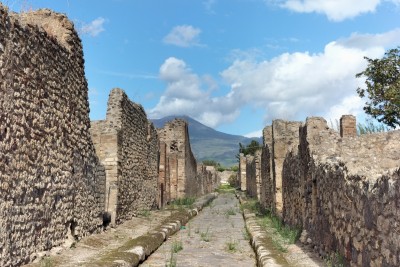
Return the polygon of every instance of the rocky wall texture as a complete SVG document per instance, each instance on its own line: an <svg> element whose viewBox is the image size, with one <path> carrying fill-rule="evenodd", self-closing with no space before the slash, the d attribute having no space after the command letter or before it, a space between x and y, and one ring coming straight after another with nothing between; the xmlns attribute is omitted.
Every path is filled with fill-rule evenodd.
<svg viewBox="0 0 400 267"><path fill-rule="evenodd" d="M111 222L117 224L134 216L140 211L156 207L159 196L158 187L158 151L159 147L157 134L153 124L149 121L143 107L129 100L127 96L123 90L116 88L111 91L108 102L107 114L105 120L92 122L92 127L91 132L98 156L105 167L106 175L106 194L105 209L111 216Z"/></svg>
<svg viewBox="0 0 400 267"><path fill-rule="evenodd" d="M296 149L299 141L299 127L301 124L301 122L297 122L280 120L274 120L272 124L272 146L269 151L272 151L272 171L273 183L275 187L275 208L278 215L281 215L283 207L283 200L282 193L283 183L282 178L283 164L285 160L287 153L293 149Z"/></svg>
<svg viewBox="0 0 400 267"><path fill-rule="evenodd" d="M308 118L305 125L300 131L300 143L298 153L293 152L288 155L285 161L283 174L284 188L283 194L285 199L283 216L286 223L303 227L307 232L309 240L321 255L331 254L337 252L344 256L346 263L352 266L398 266L400 262L400 166L400 131L365 135L357 137L350 133L341 138L339 134L328 128L326 121L321 118Z"/></svg>
<svg viewBox="0 0 400 267"><path fill-rule="evenodd" d="M261 168L261 156L262 152L263 151L259 150L255 152L254 156L248 155L246 157L246 191L248 195L259 200L262 198L260 198L261 190L261 174L260 176Z"/></svg>
<svg viewBox="0 0 400 267"><path fill-rule="evenodd" d="M83 236L101 229L104 194L104 169L99 164L89 132L90 125L87 83L84 74L84 63L81 42L71 22L63 15L47 10L40 10L19 15L9 13L0 3L0 230L0 266L17 266L30 261L36 257L35 252L47 250L63 244L69 236L73 239L78 239Z"/></svg>
<svg viewBox="0 0 400 267"><path fill-rule="evenodd" d="M239 156L239 172L238 176L240 188L241 191L246 191L247 187L246 182L246 171L247 167L246 158L243 153L240 153Z"/></svg>
<svg viewBox="0 0 400 267"><path fill-rule="evenodd" d="M213 191L219 184L219 177L214 170L210 170L201 165L198 166L191 150L188 131L188 126L187 122L181 119L177 119L167 122L163 128L158 129L158 134L160 142L160 170L159 179L160 183L165 185L161 194L163 197L163 204L179 198L188 197L195 197Z"/></svg>
<svg viewBox="0 0 400 267"><path fill-rule="evenodd" d="M261 152L260 165L260 199L259 199L262 209L266 211L275 212L275 192L274 187L275 189L274 181L272 175L271 156L270 151L268 145L264 145Z"/></svg>
<svg viewBox="0 0 400 267"><path fill-rule="evenodd" d="M198 186L197 195L202 195L210 193L215 191L214 190L220 185L221 178L220 173L216 170L214 166L205 166L201 164L198 165L197 174Z"/></svg>

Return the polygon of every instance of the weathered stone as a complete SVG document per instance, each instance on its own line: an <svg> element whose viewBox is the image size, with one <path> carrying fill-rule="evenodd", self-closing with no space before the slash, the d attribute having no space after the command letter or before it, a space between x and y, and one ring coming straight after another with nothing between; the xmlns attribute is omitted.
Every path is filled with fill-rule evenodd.
<svg viewBox="0 0 400 267"><path fill-rule="evenodd" d="M99 164L89 132L90 124L89 115L88 88L84 73L83 55L81 42L72 24L65 15L55 13L49 10L41 10L20 14L10 13L0 4L0 163L0 266L18 266L31 260L41 252L63 244L69 235L74 240L101 229L105 187L105 178L104 167Z"/></svg>
<svg viewBox="0 0 400 267"><path fill-rule="evenodd" d="M109 98L106 119L101 121L93 121L91 129L92 138L96 148L96 153L103 164L107 166L106 171L106 200L104 204L104 208L111 216L111 224L120 223L134 216L141 210L148 210L157 205L158 191L158 137L155 129L153 125L147 118L145 111L140 105L130 101L124 91L116 88L111 91Z"/></svg>
<svg viewBox="0 0 400 267"><path fill-rule="evenodd" d="M261 179L267 181L265 184L273 189L262 189L269 194L260 194L266 198L259 201L267 206L274 204L270 197L279 191L279 179L275 178L274 182L270 184L271 176L267 174L271 164L275 177L280 173L278 167L282 164L283 221L291 225L301 227L308 232L307 240L312 242L316 250L331 253L340 252L350 266L369 266L377 265L396 266L398 260L393 256L399 250L400 230L399 204L400 194L400 131L355 136L355 121L353 116L345 116L342 120L342 136L328 127L324 119L315 117L307 118L305 125L299 128L298 142L287 142L294 132L288 129L286 135L280 135L284 123L279 121L272 125L272 135L269 127L264 130L264 143L272 148L272 153L261 159L261 169L266 173ZM391 244L389 251L384 244ZM291 148L285 148L285 144ZM279 207L276 212L279 214Z"/></svg>
<svg viewBox="0 0 400 267"><path fill-rule="evenodd" d="M165 124L163 128L157 130L160 142L160 159L159 186L161 190L160 204L161 206L173 200L180 198L197 196L211 192L219 185L220 179L215 169L200 165L198 166L191 150L187 122L181 119L176 119Z"/></svg>

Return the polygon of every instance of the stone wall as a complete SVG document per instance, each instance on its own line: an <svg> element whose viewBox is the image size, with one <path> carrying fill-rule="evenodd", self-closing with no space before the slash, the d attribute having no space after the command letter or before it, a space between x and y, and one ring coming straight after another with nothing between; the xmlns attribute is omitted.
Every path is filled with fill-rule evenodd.
<svg viewBox="0 0 400 267"><path fill-rule="evenodd" d="M176 119L165 124L164 128L158 129L158 134L160 142L160 165L159 182L163 190L161 193L163 201L160 203L163 205L175 199L186 197L192 197L211 192L219 185L219 178L216 171L208 169L204 166L198 165L191 150L188 131L188 126L187 122L181 119Z"/></svg>
<svg viewBox="0 0 400 267"><path fill-rule="evenodd" d="M152 208L156 206L159 198L158 185L158 140L156 131L152 123L148 121L145 111L141 106L129 100L124 91L120 89L113 89L110 93L108 104L106 119L102 121L93 121L91 131L97 154L106 170L106 194L105 209L111 216L111 224L120 223L136 215L138 211Z"/></svg>
<svg viewBox="0 0 400 267"><path fill-rule="evenodd" d="M228 184L229 182L234 183L231 185L235 187L238 186L238 182L237 171L225 170L223 172L219 172L220 180L221 183L224 184Z"/></svg>
<svg viewBox="0 0 400 267"><path fill-rule="evenodd" d="M198 187L196 195L201 195L210 193L214 191L220 184L221 178L220 173L216 170L214 166L206 166L202 164L199 164L198 167L197 173Z"/></svg>
<svg viewBox="0 0 400 267"><path fill-rule="evenodd" d="M273 183L275 187L275 209L277 214L281 215L283 207L283 203L282 190L283 186L282 175L283 165L287 152L293 149L297 148L299 140L299 127L301 124L301 122L292 122L280 120L274 120L272 124L272 145L271 149L273 157L272 164L272 175Z"/></svg>
<svg viewBox="0 0 400 267"><path fill-rule="evenodd" d="M351 266L398 266L400 262L400 167L400 131L364 135L357 137L354 133L356 123L354 117L348 115L342 119L341 126L347 129L341 129L340 134L330 129L323 118L308 118L304 126L298 126L298 146L289 145L286 149L286 153L282 166L282 185L283 201L282 218L285 223L304 229L304 239L313 245L315 250L323 256L338 252L345 258L345 262ZM271 160L276 161L276 155L266 153L262 158L262 174L261 181L268 181L264 184L270 187L268 171ZM264 142L268 150L276 151L276 142ZM266 192L266 200L260 199L268 205L274 205ZM274 141L277 131L273 131L272 137ZM294 131L289 131L288 136L293 136Z"/></svg>
<svg viewBox="0 0 400 267"><path fill-rule="evenodd" d="M31 261L37 252L47 250L63 244L67 238L76 239L101 229L104 194L104 169L99 164L89 132L90 125L87 83L84 74L84 63L81 42L71 22L63 15L46 10L41 10L20 15L9 13L0 3L0 230L0 266L16 266Z"/></svg>
<svg viewBox="0 0 400 267"><path fill-rule="evenodd" d="M260 150L256 151L254 156L250 155L246 155L246 191L248 195L259 200L262 198L260 198L261 190L261 174L260 176L261 170L261 156L262 152L263 151Z"/></svg>
<svg viewBox="0 0 400 267"><path fill-rule="evenodd" d="M261 150L260 167L260 196L259 200L262 208L265 211L275 212L275 189L273 177L272 172L272 167L271 162L272 160L270 151L268 145L264 145Z"/></svg>
<svg viewBox="0 0 400 267"><path fill-rule="evenodd" d="M243 153L240 153L239 156L239 175L238 173L239 184L241 191L246 191L247 187L246 182L246 171L247 167L246 158Z"/></svg>
<svg viewBox="0 0 400 267"><path fill-rule="evenodd" d="M326 121L320 118L309 118L301 131L300 142L300 150L296 161L300 163L301 172L300 183L304 185L303 195L308 195L304 204L302 215L303 226L308 232L310 237L322 254L337 251L353 266L398 266L400 262L399 256L400 250L400 200L399 181L400 167L400 131L366 135L355 137L351 134L341 138L338 134L327 127ZM352 125L355 129L355 119Z"/></svg>

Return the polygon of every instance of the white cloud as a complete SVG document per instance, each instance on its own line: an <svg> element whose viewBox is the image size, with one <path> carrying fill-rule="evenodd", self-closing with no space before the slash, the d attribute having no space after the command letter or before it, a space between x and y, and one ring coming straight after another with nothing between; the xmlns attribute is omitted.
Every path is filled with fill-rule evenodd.
<svg viewBox="0 0 400 267"><path fill-rule="evenodd" d="M338 121L342 115L345 115L350 114L356 116L361 114L363 105L364 106L365 101L362 99L357 95L352 95L345 97L338 104L331 106L325 116L326 119L333 122Z"/></svg>
<svg viewBox="0 0 400 267"><path fill-rule="evenodd" d="M261 129L262 130L258 130L244 135L244 136L249 138L256 137L262 137L263 135L263 130Z"/></svg>
<svg viewBox="0 0 400 267"><path fill-rule="evenodd" d="M356 88L363 85L364 80L355 78L355 74L365 69L367 63L363 56L378 58L383 56L386 48L396 46L400 41L400 28L381 34L354 34L349 37L328 43L320 53L299 52L293 53L285 53L269 60L260 61L255 58L240 57L219 74L231 90L225 95L213 97L209 85L210 76L201 76L193 72L184 61L174 58L168 58L160 68L160 78L167 83L167 87L159 103L149 114L153 117L159 117L175 114L185 114L191 116L212 127L233 121L238 117L241 109L246 106L263 110L265 124L269 124L274 119L303 120L308 116L322 116L329 120L334 120L345 114L363 114L362 107L365 99L360 99L356 92Z"/></svg>
<svg viewBox="0 0 400 267"><path fill-rule="evenodd" d="M240 59L233 62L231 66L221 73L224 80L231 85L231 94L239 106L250 105L265 109L265 123L269 123L273 119L304 120L306 116L322 116L334 119L345 113L351 113L356 115L363 112L362 107L363 100L359 98L356 92L356 88L362 85L363 81L355 78L355 74L363 70L367 64L364 55L375 59L383 55L386 47L394 46L400 42L400 28L381 34L354 34L347 38L332 42L326 45L323 52L314 54L306 52L286 53L267 61L257 61L253 59Z"/></svg>
<svg viewBox="0 0 400 267"><path fill-rule="evenodd" d="M88 24L84 24L80 29L80 32L83 34L88 34L93 37L99 36L98 35L105 30L103 26L106 21L106 19L99 17Z"/></svg>
<svg viewBox="0 0 400 267"><path fill-rule="evenodd" d="M171 32L166 36L163 38L164 43L178 46L182 47L199 46L199 42L198 38L201 32L201 30L190 25L181 25L173 28Z"/></svg>
<svg viewBox="0 0 400 267"><path fill-rule="evenodd" d="M207 13L211 14L215 14L215 10L213 8L216 3L216 0L207 0L203 2L203 4L207 12Z"/></svg>
<svg viewBox="0 0 400 267"><path fill-rule="evenodd" d="M167 83L166 89L158 104L153 109L149 111L149 116L153 118L159 118L164 116L177 114L188 115L209 126L214 127L224 122L232 122L239 114L239 109L233 99L228 95L221 98L214 98L210 96L211 91L216 90L216 82L208 75L200 76L196 74L188 67L184 61L170 56L160 67L160 78Z"/></svg>
<svg viewBox="0 0 400 267"><path fill-rule="evenodd" d="M342 21L346 19L352 18L364 13L370 13L375 11L378 5L384 2L384 1L388 1L398 5L400 4L400 0L362 0L364 1L356 0L277 0L273 1L280 3L280 6L296 12L305 13L310 13L314 12L316 13L325 14L330 20L335 21ZM272 0L267 0L265 1L269 2Z"/></svg>

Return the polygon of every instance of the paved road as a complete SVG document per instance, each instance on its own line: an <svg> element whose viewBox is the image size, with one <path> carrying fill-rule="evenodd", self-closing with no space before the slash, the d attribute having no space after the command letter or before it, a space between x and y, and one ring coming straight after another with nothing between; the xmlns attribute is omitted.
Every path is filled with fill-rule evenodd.
<svg viewBox="0 0 400 267"><path fill-rule="evenodd" d="M169 266L171 261L177 264L172 266L183 266L187 267L191 266L202 267L217 266L232 267L236 266L245 267L257 266L254 253L249 243L244 226L244 221L240 211L239 203L233 193L222 193L207 207L197 216L188 223L185 228L173 236L145 261L140 265L144 267ZM182 249L174 254L173 250L177 251L181 245Z"/></svg>

